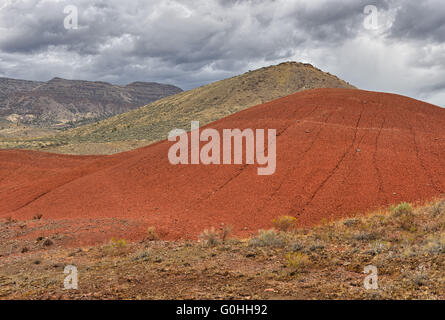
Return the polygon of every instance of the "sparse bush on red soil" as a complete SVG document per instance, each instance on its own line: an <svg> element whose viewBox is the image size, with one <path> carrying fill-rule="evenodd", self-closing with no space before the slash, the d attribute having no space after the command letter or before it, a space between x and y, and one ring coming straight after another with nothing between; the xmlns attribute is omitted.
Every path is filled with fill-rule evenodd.
<svg viewBox="0 0 445 320"><path fill-rule="evenodd" d="M299 228L290 232L280 232L273 230L261 231L251 239L220 241L221 233L214 229L207 230L205 238L213 244L204 246L196 241L151 241L127 242L116 238L105 246L66 247L60 244L64 239L62 235L52 238L53 245L47 247L40 244L46 238L26 240L27 230L20 228L20 222L10 222L3 220L0 224L0 254L1 258L0 279L0 299L244 299L430 299L445 299L443 284L445 280L445 213L442 200L423 206L412 207L411 214L417 227L415 231L404 229L394 214L383 210L360 217L350 218L308 228ZM79 290L63 290L63 265L75 265L79 271ZM376 266L378 273L378 289L368 290L364 287L364 268L369 265ZM42 222L30 221L36 225Z"/></svg>
<svg viewBox="0 0 445 320"><path fill-rule="evenodd" d="M156 232L155 228L151 226L147 230L147 235L146 239L150 241L154 241L159 240L159 237L157 233Z"/></svg>
<svg viewBox="0 0 445 320"><path fill-rule="evenodd" d="M218 232L216 231L214 227L213 227L209 229L205 229L204 231L200 236L201 239L204 240L204 243L209 246L214 246L218 244L219 244L220 241Z"/></svg>
<svg viewBox="0 0 445 320"><path fill-rule="evenodd" d="M277 230L285 232L295 228L298 220L297 219L297 218L290 216L281 216L272 220L274 226Z"/></svg>
<svg viewBox="0 0 445 320"><path fill-rule="evenodd" d="M278 233L273 229L269 229L271 230L259 230L257 235L250 240L250 245L254 247L283 247L286 242L286 240L282 233Z"/></svg>
<svg viewBox="0 0 445 320"><path fill-rule="evenodd" d="M288 252L285 257L286 259L287 267L291 269L294 272L300 272L305 270L311 263L309 257L305 254L301 252L296 252L298 253L292 252Z"/></svg>

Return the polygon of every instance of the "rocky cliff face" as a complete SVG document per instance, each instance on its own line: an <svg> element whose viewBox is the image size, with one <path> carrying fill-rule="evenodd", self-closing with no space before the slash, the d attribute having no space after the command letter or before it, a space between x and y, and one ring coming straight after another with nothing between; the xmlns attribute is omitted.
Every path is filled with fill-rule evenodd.
<svg viewBox="0 0 445 320"><path fill-rule="evenodd" d="M0 78L0 117L12 122L49 128L66 127L72 127L125 112L182 91L180 88L170 85L148 82L137 82L124 86L113 85L105 82L95 82L55 78L47 82L28 81L4 78Z"/></svg>

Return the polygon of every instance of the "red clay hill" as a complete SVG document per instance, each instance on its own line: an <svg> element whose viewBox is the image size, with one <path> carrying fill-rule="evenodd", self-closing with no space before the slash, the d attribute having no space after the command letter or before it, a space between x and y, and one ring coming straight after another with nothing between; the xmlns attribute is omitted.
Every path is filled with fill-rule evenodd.
<svg viewBox="0 0 445 320"><path fill-rule="evenodd" d="M295 215L301 226L310 226L321 221L353 215L403 201L424 201L443 194L445 186L445 109L398 95L346 89L317 89L294 94L268 103L256 106L205 126L219 130L236 128L277 129L277 167L274 175L257 175L257 165L171 165L167 157L170 146L174 143L166 140L143 148L110 156L71 156L25 151L0 151L0 216L27 220L38 214L49 221L62 219L69 221L91 221L109 218L139 221L145 226L154 226L163 239L196 239L203 230L212 226L218 228L221 224L232 225L236 235L244 236L261 228L269 228L273 218L282 215Z"/></svg>

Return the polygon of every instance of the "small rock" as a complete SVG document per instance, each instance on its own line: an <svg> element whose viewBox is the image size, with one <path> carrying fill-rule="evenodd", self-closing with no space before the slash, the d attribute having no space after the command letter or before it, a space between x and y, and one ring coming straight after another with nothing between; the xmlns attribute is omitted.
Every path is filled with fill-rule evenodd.
<svg viewBox="0 0 445 320"><path fill-rule="evenodd" d="M21 253L25 253L29 251L30 250L26 247L24 247L21 249Z"/></svg>
<svg viewBox="0 0 445 320"><path fill-rule="evenodd" d="M53 241L49 239L46 239L43 243L44 246L49 246L53 245Z"/></svg>

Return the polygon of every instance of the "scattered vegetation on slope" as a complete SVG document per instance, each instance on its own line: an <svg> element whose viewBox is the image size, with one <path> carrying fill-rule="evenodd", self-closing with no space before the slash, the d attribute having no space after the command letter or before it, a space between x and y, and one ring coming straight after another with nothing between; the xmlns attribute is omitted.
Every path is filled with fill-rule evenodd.
<svg viewBox="0 0 445 320"><path fill-rule="evenodd" d="M220 234L216 230L204 232L202 242L176 242L154 241L150 235L146 240L136 243L128 243L124 240L113 240L105 245L73 249L60 246L61 238L54 239L48 244L42 236L34 242L22 243L26 249L9 251L11 247L20 248L13 238L24 223L12 220L1 222L0 298L27 299L65 298L74 299L161 299L271 299L275 298L290 299L445 299L445 200L439 200L424 206L414 208L405 203L386 211L380 211L365 216L327 223L311 229L297 229L286 232L274 230L261 231L251 239L242 240L232 239L220 240ZM63 290L64 269L65 265L75 265L79 272L79 290ZM368 265L376 266L378 273L378 289L366 289L364 269Z"/></svg>

